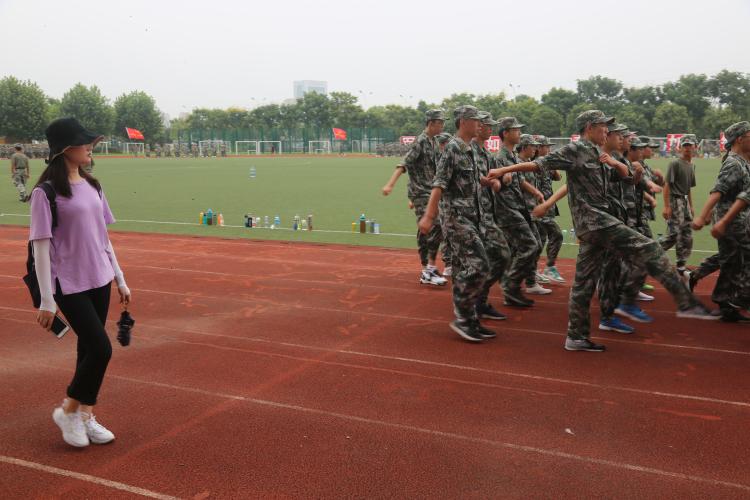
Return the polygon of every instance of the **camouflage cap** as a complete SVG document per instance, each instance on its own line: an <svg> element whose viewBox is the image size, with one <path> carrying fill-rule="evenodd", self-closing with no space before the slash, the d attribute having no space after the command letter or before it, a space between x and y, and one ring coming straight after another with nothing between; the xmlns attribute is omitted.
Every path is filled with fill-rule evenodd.
<svg viewBox="0 0 750 500"><path fill-rule="evenodd" d="M476 107L469 105L464 105L457 107L454 111L454 119L475 120L480 120L479 111Z"/></svg>
<svg viewBox="0 0 750 500"><path fill-rule="evenodd" d="M695 145L697 144L697 140L694 135L690 134L687 134L680 138L679 144L681 147L687 144Z"/></svg>
<svg viewBox="0 0 750 500"><path fill-rule="evenodd" d="M437 135L436 138L439 144L442 144L448 142L452 137L452 135L446 132L444 132Z"/></svg>
<svg viewBox="0 0 750 500"><path fill-rule="evenodd" d="M727 142L727 147L731 147L735 140L742 136L748 132L750 132L750 122L746 121L742 121L734 124L730 126L724 131L724 135Z"/></svg>
<svg viewBox="0 0 750 500"><path fill-rule="evenodd" d="M623 133L628 130L628 126L624 124L620 123L613 122L608 124L608 132L613 133Z"/></svg>
<svg viewBox="0 0 750 500"><path fill-rule="evenodd" d="M490 113L486 111L479 111L479 118L480 122L484 125L493 126L498 124L499 122L496 121L492 119L491 113Z"/></svg>
<svg viewBox="0 0 750 500"><path fill-rule="evenodd" d="M648 146L648 142L642 142L640 138L639 137L635 135L631 137L630 146L630 148L644 148Z"/></svg>
<svg viewBox="0 0 750 500"><path fill-rule="evenodd" d="M578 115L575 121L576 129L580 131L590 124L597 124L604 123L608 125L614 122L615 118L613 117L607 117L601 110L588 110Z"/></svg>
<svg viewBox="0 0 750 500"><path fill-rule="evenodd" d="M425 116L426 121L439 120L445 121L444 111L441 109L431 109L426 111Z"/></svg>
<svg viewBox="0 0 750 500"><path fill-rule="evenodd" d="M529 134L522 134L520 138L520 143L519 141L518 147L521 148L528 146L537 146L541 144L535 139L533 135Z"/></svg>
<svg viewBox="0 0 750 500"><path fill-rule="evenodd" d="M518 122L517 118L510 116L512 117L504 117L499 121L500 127L503 130L526 127L525 125Z"/></svg>
<svg viewBox="0 0 750 500"><path fill-rule="evenodd" d="M549 139L549 138L543 135L536 135L535 138L537 142L540 146L551 146L553 145Z"/></svg>
<svg viewBox="0 0 750 500"><path fill-rule="evenodd" d="M17 144L14 144L14 148L17 149L22 149L23 146L19 143L15 143Z"/></svg>
<svg viewBox="0 0 750 500"><path fill-rule="evenodd" d="M641 142L645 143L645 147L656 148L660 147L659 143L654 140L650 138L645 136L638 137Z"/></svg>

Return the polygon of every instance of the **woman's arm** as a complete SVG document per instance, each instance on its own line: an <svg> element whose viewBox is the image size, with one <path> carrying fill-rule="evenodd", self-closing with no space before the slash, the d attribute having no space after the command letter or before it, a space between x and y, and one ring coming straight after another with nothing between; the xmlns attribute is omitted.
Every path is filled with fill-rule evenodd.
<svg viewBox="0 0 750 500"><path fill-rule="evenodd" d="M50 330L57 309L54 298L51 281L50 238L34 240L32 243L36 275L39 286L41 298L41 302L37 318L38 323L44 328Z"/></svg>
<svg viewBox="0 0 750 500"><path fill-rule="evenodd" d="M108 241L108 245L106 249L107 254L115 274L115 278L120 296L120 302L126 305L130 303L131 294L125 280L124 274L121 269L117 260L111 241Z"/></svg>

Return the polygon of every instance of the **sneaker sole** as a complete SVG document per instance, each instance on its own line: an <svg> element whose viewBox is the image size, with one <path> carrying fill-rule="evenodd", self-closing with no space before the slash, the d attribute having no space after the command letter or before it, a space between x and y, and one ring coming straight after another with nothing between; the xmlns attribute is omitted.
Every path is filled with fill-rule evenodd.
<svg viewBox="0 0 750 500"><path fill-rule="evenodd" d="M431 282L433 281L420 279L420 283L422 284L426 284L434 286L445 286L447 283L447 281L443 283L435 283Z"/></svg>
<svg viewBox="0 0 750 500"><path fill-rule="evenodd" d="M505 300L503 305L510 307L525 308L529 308L533 307L533 304L522 303L518 303Z"/></svg>
<svg viewBox="0 0 750 500"><path fill-rule="evenodd" d="M625 334L631 334L635 332L635 330L629 330L631 331L619 329L613 327L605 326L600 324L599 326L599 330L606 331L612 331Z"/></svg>
<svg viewBox="0 0 750 500"><path fill-rule="evenodd" d="M571 348L566 345L565 344L564 349L571 352L596 352L598 353L605 352L606 349L597 349L577 348Z"/></svg>
<svg viewBox="0 0 750 500"><path fill-rule="evenodd" d="M676 316L679 318L693 319L706 320L718 320L721 316L714 316L709 313L708 314L704 314L686 313L677 311Z"/></svg>
<svg viewBox="0 0 750 500"><path fill-rule="evenodd" d="M552 291L551 290L543 291L531 291L527 289L526 291L525 289L525 293L529 295L548 295L552 293Z"/></svg>
<svg viewBox="0 0 750 500"><path fill-rule="evenodd" d="M637 317L633 315L627 313L618 309L616 309L614 313L618 315L640 323L651 323L653 322L653 318L647 319L649 320L640 319Z"/></svg>
<svg viewBox="0 0 750 500"><path fill-rule="evenodd" d="M451 322L449 325L451 329L464 339L468 341L478 343L482 342L482 339L469 336L466 333L456 326Z"/></svg>
<svg viewBox="0 0 750 500"><path fill-rule="evenodd" d="M493 320L498 321L506 320L508 318L505 316L500 317L488 315L483 314L482 316L481 314L481 319Z"/></svg>
<svg viewBox="0 0 750 500"><path fill-rule="evenodd" d="M635 299L642 302L651 302L655 300L655 298L654 297L646 298L642 298L638 297L640 298Z"/></svg>
<svg viewBox="0 0 750 500"><path fill-rule="evenodd" d="M92 444L102 445L110 443L114 441L115 437L112 438L108 440L97 440L89 436L89 439Z"/></svg>

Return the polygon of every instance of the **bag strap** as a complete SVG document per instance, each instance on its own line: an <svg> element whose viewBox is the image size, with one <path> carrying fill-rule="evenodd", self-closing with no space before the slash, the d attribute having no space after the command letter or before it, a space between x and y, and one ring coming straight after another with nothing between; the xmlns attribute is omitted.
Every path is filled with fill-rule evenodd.
<svg viewBox="0 0 750 500"><path fill-rule="evenodd" d="M51 212L52 220L52 229L56 228L58 224L57 217L56 193L50 181L45 181L39 185L45 193L46 196L49 202Z"/></svg>

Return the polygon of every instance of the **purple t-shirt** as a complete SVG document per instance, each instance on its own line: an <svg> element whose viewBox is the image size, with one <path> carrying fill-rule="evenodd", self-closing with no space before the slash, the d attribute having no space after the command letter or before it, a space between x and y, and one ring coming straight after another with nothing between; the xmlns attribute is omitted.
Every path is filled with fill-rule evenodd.
<svg viewBox="0 0 750 500"><path fill-rule="evenodd" d="M106 251L109 241L106 225L115 222L103 192L101 198L97 190L86 181L71 183L72 196L67 198L60 195L56 196L58 227L51 229L52 218L49 202L42 188L34 189L31 196L31 208L30 241L51 238L50 247L52 290L56 290L55 279L59 280L60 286L64 296L101 287L114 280L114 271Z"/></svg>

